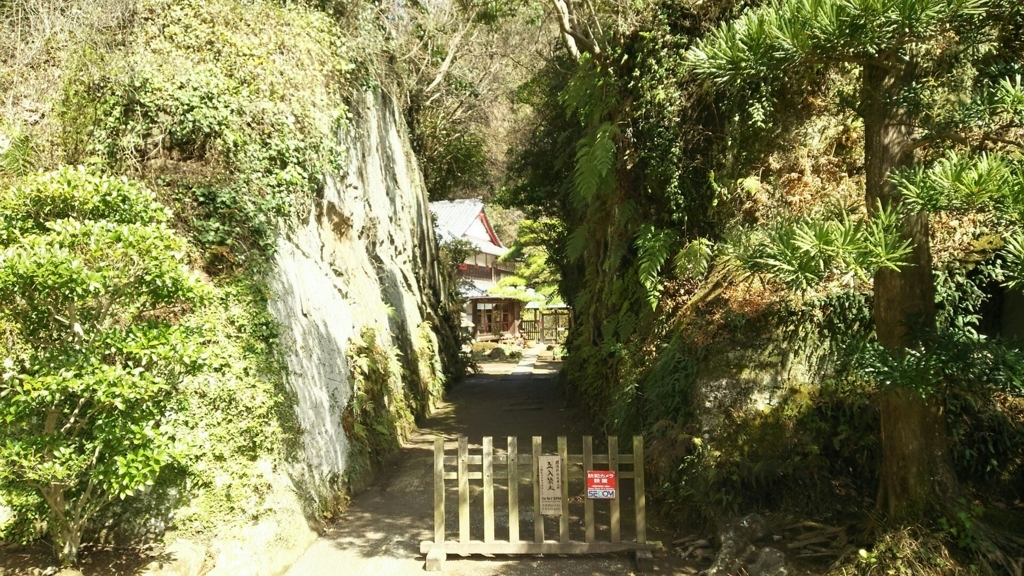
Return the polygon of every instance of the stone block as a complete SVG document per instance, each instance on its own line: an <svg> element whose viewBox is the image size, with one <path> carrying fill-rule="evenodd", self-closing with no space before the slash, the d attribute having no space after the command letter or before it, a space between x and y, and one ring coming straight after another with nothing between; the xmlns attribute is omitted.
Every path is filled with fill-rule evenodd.
<svg viewBox="0 0 1024 576"><path fill-rule="evenodd" d="M446 554L444 548L440 547L433 547L426 556L426 565L425 567L426 571L436 571L440 572L444 570L444 564L446 560Z"/></svg>

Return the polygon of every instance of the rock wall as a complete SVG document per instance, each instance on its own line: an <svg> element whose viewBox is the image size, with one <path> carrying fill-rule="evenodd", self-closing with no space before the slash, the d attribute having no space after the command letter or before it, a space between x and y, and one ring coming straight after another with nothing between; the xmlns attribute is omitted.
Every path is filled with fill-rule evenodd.
<svg viewBox="0 0 1024 576"><path fill-rule="evenodd" d="M361 94L353 100L349 126L340 135L348 154L345 174L330 176L321 197L316 199L305 222L280 239L271 278L271 311L280 323L280 335L289 370L288 383L296 398L296 410L303 432L304 456L309 482L318 494L331 491L345 471L349 445L342 428L342 413L352 391L345 351L350 340L359 336L365 327L374 328L400 350L404 357L415 357L414 343L419 324L435 316L439 280L433 226L423 181L410 147L405 124L393 100L378 91Z"/></svg>
<svg viewBox="0 0 1024 576"><path fill-rule="evenodd" d="M347 163L342 174L330 175L320 197L315 199L306 218L280 238L269 278L271 293L269 308L278 321L280 341L287 365L286 377L302 432L302 454L294 457L289 470L268 471L274 488L267 505L273 512L246 529L224 534L210 544L209 554L215 575L266 575L282 573L317 537L317 510L329 505L345 489L344 478L349 465L350 445L343 428L342 414L353 392L345 349L368 328L374 328L382 344L396 346L404 359L416 359L425 352L417 348L417 332L424 321L435 322L441 289L436 244L426 191L410 146L406 127L394 101L379 91L360 94L352 99L350 120L339 136L347 151Z"/></svg>

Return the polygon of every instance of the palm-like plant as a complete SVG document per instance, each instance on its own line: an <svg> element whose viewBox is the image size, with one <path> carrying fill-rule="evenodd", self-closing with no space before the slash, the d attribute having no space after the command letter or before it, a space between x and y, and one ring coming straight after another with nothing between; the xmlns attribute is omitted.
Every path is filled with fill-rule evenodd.
<svg viewBox="0 0 1024 576"><path fill-rule="evenodd" d="M773 0L712 31L686 54L691 71L737 104L754 102L753 109L774 110L777 89L811 91L814 84L837 78L860 85L852 106L864 122L865 202L876 221L897 214L898 243L883 233L872 241L876 255L900 254L899 263L883 257L873 274L874 322L879 344L899 355L914 345L911 327L933 327L935 292L929 236L929 210L974 209L1008 196L1006 183L1021 177L995 157L973 155L940 161L928 169L921 168L922 152L946 140L961 145L970 138L958 130L957 120L970 116L937 106L936 102L969 101L992 87L978 78L980 62L993 59L1006 12L1019 9L1004 0ZM958 492L951 466L945 422L932 392L896 386L878 392L878 405L881 413L883 460L876 507L893 522L915 521ZM760 259L761 268L778 270L806 284L824 276L835 259L850 258L855 263L871 253L850 248L868 237L844 224L816 225L807 222L778 232ZM983 116L1010 118L1008 126L1020 126L1020 84L1000 83L999 107L985 109Z"/></svg>

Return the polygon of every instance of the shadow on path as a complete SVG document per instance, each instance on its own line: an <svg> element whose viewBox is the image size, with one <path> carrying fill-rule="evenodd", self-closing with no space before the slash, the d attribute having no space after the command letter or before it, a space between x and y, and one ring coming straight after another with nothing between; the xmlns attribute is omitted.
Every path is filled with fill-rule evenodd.
<svg viewBox="0 0 1024 576"><path fill-rule="evenodd" d="M568 406L556 379L557 364L539 361L534 365L484 365L485 373L470 377L451 392L447 401L415 434L397 456L387 463L370 489L355 498L339 522L322 536L288 572L292 576L331 574L358 576L384 576L423 573L424 557L419 554L419 542L433 538L433 438L441 433L451 444L458 435L468 436L471 446L480 446L482 435L494 436L495 449L505 450L507 436L517 435L521 453L530 449L530 436L544 436L544 450L554 450L557 435L569 435L570 451L579 451L582 434L593 434L575 409ZM626 554L582 557L531 557L461 558L450 555L444 573L460 575L594 575L631 574L633 567L632 557ZM507 535L507 510L498 510L496 537ZM447 520L449 537L457 530L455 509L450 507ZM532 536L532 525L525 518L532 513L526 508L521 529L524 538ZM503 482L496 482L495 503L506 503ZM473 499L473 517L483 515L480 499ZM458 501L452 485L446 501L451 505ZM524 504L530 496L522 494Z"/></svg>

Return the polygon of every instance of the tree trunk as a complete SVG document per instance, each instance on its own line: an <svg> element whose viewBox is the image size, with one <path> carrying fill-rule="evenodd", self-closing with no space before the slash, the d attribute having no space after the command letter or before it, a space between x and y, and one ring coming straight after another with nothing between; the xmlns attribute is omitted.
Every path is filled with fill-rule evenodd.
<svg viewBox="0 0 1024 576"><path fill-rule="evenodd" d="M949 452L949 440L944 418L934 397L908 388L882 390L877 400L881 421L882 457L876 511L893 524L919 520L939 503L947 501L957 488ZM928 213L921 212L908 216L903 223L903 236L911 241L912 251L907 263L898 270L880 270L875 274L873 318L879 343L898 353L913 344L913 329L933 329L935 320L934 298L935 293L930 246ZM876 211L878 206L895 207L901 200L888 179L890 173L910 161L907 151L913 135L910 118L900 107L899 100L913 73L912 67L898 72L879 66L864 66L861 98L865 132L866 199L869 211Z"/></svg>
<svg viewBox="0 0 1024 576"><path fill-rule="evenodd" d="M69 527L63 531L59 538L54 541L54 551L61 565L65 567L77 565L81 542L81 527Z"/></svg>

